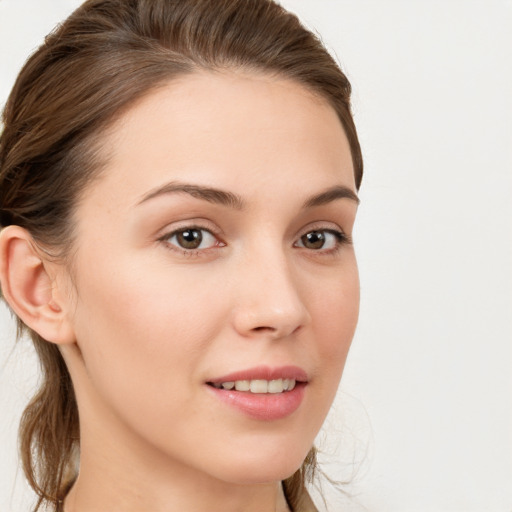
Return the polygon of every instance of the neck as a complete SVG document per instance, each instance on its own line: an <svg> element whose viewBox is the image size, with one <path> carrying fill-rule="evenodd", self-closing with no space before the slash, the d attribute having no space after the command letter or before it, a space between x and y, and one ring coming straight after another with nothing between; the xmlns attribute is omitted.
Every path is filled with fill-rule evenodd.
<svg viewBox="0 0 512 512"><path fill-rule="evenodd" d="M173 512L180 510L199 512L209 512L213 510L221 510L225 512L290 512L280 483L239 486L226 486L222 489L218 486L205 489L202 482L170 481L164 485L141 485L140 481L134 482L127 479L113 483L113 480L102 478L99 471L96 478L82 472L65 501L64 512L108 512L112 510L123 512L138 512L142 510L154 512ZM187 485L180 487L182 483L194 485Z"/></svg>
<svg viewBox="0 0 512 512"><path fill-rule="evenodd" d="M149 447L134 434L117 428L102 428L101 423L95 423L93 428L81 421L81 440L80 473L64 504L64 512L108 512L112 510L123 512L170 512L180 510L199 512L208 512L215 510L226 512L289 512L280 481L241 484L221 481L210 475L171 459L157 449Z"/></svg>

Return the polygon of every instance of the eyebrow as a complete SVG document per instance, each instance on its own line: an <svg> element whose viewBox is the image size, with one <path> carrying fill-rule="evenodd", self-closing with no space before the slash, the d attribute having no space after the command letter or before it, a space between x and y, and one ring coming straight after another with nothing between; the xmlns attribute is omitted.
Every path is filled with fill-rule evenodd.
<svg viewBox="0 0 512 512"><path fill-rule="evenodd" d="M309 198L303 205L303 209L321 206L329 203L339 199L348 199L355 202L359 205L360 200L354 191L348 187L340 185L329 188L320 193Z"/></svg>
<svg viewBox="0 0 512 512"><path fill-rule="evenodd" d="M186 193L193 197L207 201L211 203L223 205L234 209L241 210L245 207L245 203L240 196L231 192L211 187L175 182L171 182L146 194L138 204L140 204L159 196L174 193Z"/></svg>
<svg viewBox="0 0 512 512"><path fill-rule="evenodd" d="M245 202L242 197L232 192L227 191L211 187L177 182L170 182L149 192L139 201L139 205L161 195L176 193L184 193L196 198L204 200L208 202L240 210L245 209ZM354 191L345 186L337 185L311 197L304 202L302 208L304 209L316 207L324 205L339 199L348 199L359 204L360 200Z"/></svg>

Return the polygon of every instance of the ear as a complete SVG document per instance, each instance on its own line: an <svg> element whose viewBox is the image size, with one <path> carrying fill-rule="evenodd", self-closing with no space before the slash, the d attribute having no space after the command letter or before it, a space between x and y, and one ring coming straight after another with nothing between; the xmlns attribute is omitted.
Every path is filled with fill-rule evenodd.
<svg viewBox="0 0 512 512"><path fill-rule="evenodd" d="M0 280L3 296L12 309L25 324L40 335L43 339L58 344L67 344L75 342L74 332L68 315L69 299L64 291L59 289L57 276L58 272L65 272L64 266L48 261L37 247L29 232L18 226L5 227L0 233Z"/></svg>

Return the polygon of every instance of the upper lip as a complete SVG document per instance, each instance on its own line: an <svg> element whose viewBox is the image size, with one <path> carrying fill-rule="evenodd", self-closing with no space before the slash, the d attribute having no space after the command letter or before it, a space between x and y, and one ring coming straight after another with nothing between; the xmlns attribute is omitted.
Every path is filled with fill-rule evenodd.
<svg viewBox="0 0 512 512"><path fill-rule="evenodd" d="M254 367L249 369L237 371L218 377L208 380L209 383L218 384L226 382L231 382L243 380L268 380L266 381L281 379L293 379L299 382L307 382L308 378L307 374L302 368L291 365L277 367L263 366Z"/></svg>

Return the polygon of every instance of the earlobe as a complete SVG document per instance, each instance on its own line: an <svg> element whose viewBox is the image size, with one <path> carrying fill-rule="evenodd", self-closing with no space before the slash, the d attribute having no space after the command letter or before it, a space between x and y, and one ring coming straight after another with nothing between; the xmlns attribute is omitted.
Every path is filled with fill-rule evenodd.
<svg viewBox="0 0 512 512"><path fill-rule="evenodd" d="M60 293L56 287L55 276L50 274L49 270L51 265L41 254L28 231L18 226L9 226L0 231L0 280L3 296L12 309L25 324L48 341L59 344L71 343L75 341L72 327L66 314L66 306L60 297L66 295Z"/></svg>

